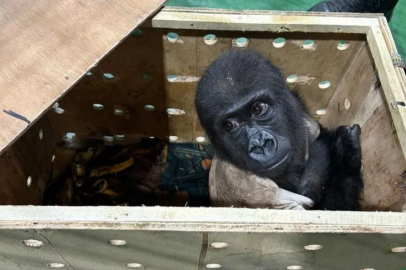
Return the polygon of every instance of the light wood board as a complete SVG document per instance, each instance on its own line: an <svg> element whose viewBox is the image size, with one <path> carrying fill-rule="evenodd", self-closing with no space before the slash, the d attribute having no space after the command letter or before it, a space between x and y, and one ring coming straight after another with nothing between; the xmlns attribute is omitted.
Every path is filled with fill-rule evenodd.
<svg viewBox="0 0 406 270"><path fill-rule="evenodd" d="M63 1L36 1L29 4L24 0L0 1L0 63L0 154L37 120L58 99L107 53L117 45L132 30L163 4L163 0L104 1L100 0L90 1L71 0ZM5 111L16 114L26 120L9 115Z"/></svg>

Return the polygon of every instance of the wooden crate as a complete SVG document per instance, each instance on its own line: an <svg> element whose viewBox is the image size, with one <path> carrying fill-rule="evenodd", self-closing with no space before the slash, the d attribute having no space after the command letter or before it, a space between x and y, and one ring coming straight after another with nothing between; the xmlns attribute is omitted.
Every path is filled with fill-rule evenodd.
<svg viewBox="0 0 406 270"><path fill-rule="evenodd" d="M1 40L0 45L0 205L0 246L0 269L45 269L62 266L66 269L206 269L216 268L227 269L400 269L406 267L406 237L405 190L395 185L404 181L406 167L405 76L403 69L395 66L393 59L397 51L385 18L379 15L297 13L293 12L234 11L204 9L164 8L144 22L137 31L132 31L163 1L68 1L39 1L29 7L21 0L0 3ZM300 84L300 90L314 117L327 126L359 123L362 127L363 165L365 181L363 212L295 211L278 211L265 209L150 207L51 207L39 206L51 170L53 151L67 133L73 132L78 136L98 137L120 135L135 140L147 135L163 138L176 135L179 141L191 142L205 135L199 124L193 105L195 87L201 73L219 54L231 48L240 36L249 39L248 48L262 52L280 66L286 76L297 74ZM205 44L203 36L213 33L218 41L213 45ZM273 42L280 37L286 38L286 46L275 48ZM182 115L168 115L167 108L181 109ZM304 40L312 40L316 46L310 49L303 48ZM341 41L346 41L350 46L343 51L336 48ZM329 81L332 85L325 90L319 87L320 81ZM167 39L168 33L177 33L176 43ZM93 104L103 104L102 112L93 109ZM144 105L154 105L155 111L145 111ZM121 242L109 240L125 240L125 246L116 246ZM118 109L125 113L119 115L113 113ZM105 73L115 75L111 80Z"/></svg>

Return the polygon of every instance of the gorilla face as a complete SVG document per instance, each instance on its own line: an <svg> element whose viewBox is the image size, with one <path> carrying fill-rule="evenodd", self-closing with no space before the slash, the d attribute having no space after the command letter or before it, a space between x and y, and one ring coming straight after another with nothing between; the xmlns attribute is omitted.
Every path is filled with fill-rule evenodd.
<svg viewBox="0 0 406 270"><path fill-rule="evenodd" d="M200 120L214 147L219 158L230 162L242 169L264 176L273 177L281 175L289 165L303 164L305 156L306 130L303 122L304 116L304 110L295 97L285 85L284 78L278 69L258 53L246 50L232 50L220 56L207 68L199 82L195 100L196 109Z"/></svg>

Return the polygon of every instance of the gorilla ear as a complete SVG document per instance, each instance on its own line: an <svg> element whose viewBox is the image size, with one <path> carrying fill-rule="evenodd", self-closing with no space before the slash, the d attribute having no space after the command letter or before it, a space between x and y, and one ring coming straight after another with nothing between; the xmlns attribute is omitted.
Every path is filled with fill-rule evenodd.
<svg viewBox="0 0 406 270"><path fill-rule="evenodd" d="M320 133L320 128L319 123L312 118L308 115L306 114L304 119L308 132L307 130L308 138L308 142L309 144L316 140Z"/></svg>

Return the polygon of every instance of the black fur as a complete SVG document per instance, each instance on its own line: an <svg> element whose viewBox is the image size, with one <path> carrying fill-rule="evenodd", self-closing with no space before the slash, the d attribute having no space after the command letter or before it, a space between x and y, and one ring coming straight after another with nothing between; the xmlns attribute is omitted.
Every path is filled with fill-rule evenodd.
<svg viewBox="0 0 406 270"><path fill-rule="evenodd" d="M287 88L284 77L278 68L260 54L249 50L232 50L220 56L206 69L198 85L195 101L196 109L200 120L219 158L230 162L241 169L272 179L282 188L307 196L315 201L315 209L340 210L359 210L359 195L363 187L361 172L361 153L359 137L360 129L357 125L353 127L343 126L331 131L322 126L319 138L309 146L309 160L305 160L307 131L304 120L307 113L304 105L295 93Z"/></svg>

